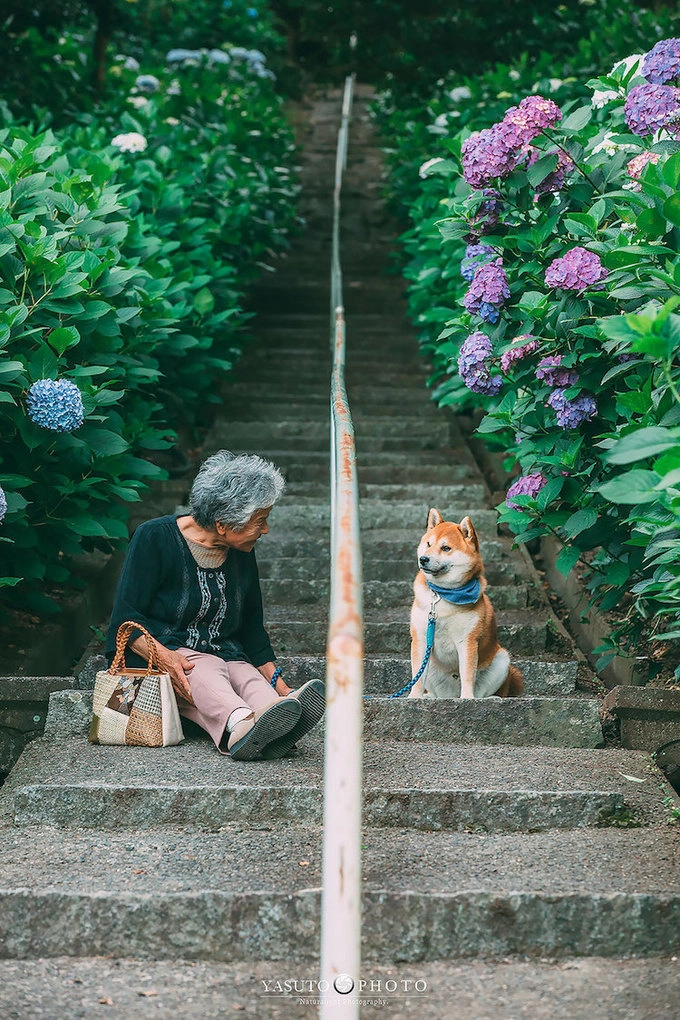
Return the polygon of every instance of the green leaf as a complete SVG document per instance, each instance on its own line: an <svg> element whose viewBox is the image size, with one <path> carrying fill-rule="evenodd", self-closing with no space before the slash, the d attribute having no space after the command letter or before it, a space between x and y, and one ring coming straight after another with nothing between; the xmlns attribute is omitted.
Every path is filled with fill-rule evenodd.
<svg viewBox="0 0 680 1020"><path fill-rule="evenodd" d="M559 572L565 577L567 577L578 561L580 557L580 550L575 546L565 546L558 555L555 564Z"/></svg>
<svg viewBox="0 0 680 1020"><path fill-rule="evenodd" d="M636 504L654 502L659 498L653 490L660 480L660 476L656 472L639 469L634 470L624 473L597 487L595 491L597 491L608 500L614 503L629 504Z"/></svg>
<svg viewBox="0 0 680 1020"><path fill-rule="evenodd" d="M636 225L639 231L650 237L660 237L667 233L667 222L665 218L655 209L644 209L638 216L636 220Z"/></svg>
<svg viewBox="0 0 680 1020"><path fill-rule="evenodd" d="M210 290L206 287L198 291L194 298L193 303L194 307L199 314L199 315L204 316L213 310L215 303L215 299Z"/></svg>
<svg viewBox="0 0 680 1020"><path fill-rule="evenodd" d="M551 153L540 158L531 166L527 170L527 177L531 186L536 187L544 181L549 175L555 171L558 163L558 157L556 153Z"/></svg>
<svg viewBox="0 0 680 1020"><path fill-rule="evenodd" d="M596 511L592 509L581 509L570 516L563 526L563 531L567 537L573 538L592 527L597 523L598 515Z"/></svg>
<svg viewBox="0 0 680 1020"><path fill-rule="evenodd" d="M80 341L80 335L78 331L74 326L69 327L63 327L52 330L47 337L47 341L60 356L66 350Z"/></svg>
<svg viewBox="0 0 680 1020"><path fill-rule="evenodd" d="M670 449L678 444L678 438L667 429L656 426L652 426L639 429L619 439L604 458L608 463L617 464L626 464L650 457Z"/></svg>
<svg viewBox="0 0 680 1020"><path fill-rule="evenodd" d="M560 129L565 132L571 134L578 132L589 123L592 117L592 107L590 105L579 108L569 115L560 125Z"/></svg>
<svg viewBox="0 0 680 1020"><path fill-rule="evenodd" d="M663 215L675 226L680 226L680 193L675 193L666 200L663 206Z"/></svg>

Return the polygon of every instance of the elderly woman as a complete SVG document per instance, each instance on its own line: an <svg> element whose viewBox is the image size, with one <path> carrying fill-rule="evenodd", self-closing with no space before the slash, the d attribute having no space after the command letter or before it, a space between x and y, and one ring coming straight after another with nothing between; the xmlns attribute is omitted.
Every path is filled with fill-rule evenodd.
<svg viewBox="0 0 680 1020"><path fill-rule="evenodd" d="M188 513L173 514L147 521L138 527L130 543L120 577L107 638L107 654L112 658L119 624L130 619L143 625L156 641L162 667L169 674L176 693L181 714L199 724L211 736L220 751L240 760L283 757L320 719L324 710L324 684L313 679L294 692L283 682L263 621L262 601L254 547L259 538L268 532L268 514L283 492L285 482L277 467L259 457L222 451L204 461L192 486ZM138 666L149 660L146 641L141 632L129 642Z"/></svg>

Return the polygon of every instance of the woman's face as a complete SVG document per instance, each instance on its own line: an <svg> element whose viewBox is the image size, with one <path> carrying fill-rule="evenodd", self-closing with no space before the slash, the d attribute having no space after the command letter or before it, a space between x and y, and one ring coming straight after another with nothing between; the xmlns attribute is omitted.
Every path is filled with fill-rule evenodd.
<svg viewBox="0 0 680 1020"><path fill-rule="evenodd" d="M216 528L220 536L229 547L248 552L252 550L260 537L269 532L268 517L271 511L271 507L256 510L245 527L239 531L234 531L220 522L216 522Z"/></svg>

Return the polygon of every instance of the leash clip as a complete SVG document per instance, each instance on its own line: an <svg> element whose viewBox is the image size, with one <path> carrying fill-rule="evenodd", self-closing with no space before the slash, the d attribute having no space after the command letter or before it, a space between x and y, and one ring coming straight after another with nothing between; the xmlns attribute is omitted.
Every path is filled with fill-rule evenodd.
<svg viewBox="0 0 680 1020"><path fill-rule="evenodd" d="M433 621L436 620L436 615L435 608L437 603L441 600L441 596L437 593L433 593L432 599L429 611L428 618L429 621Z"/></svg>

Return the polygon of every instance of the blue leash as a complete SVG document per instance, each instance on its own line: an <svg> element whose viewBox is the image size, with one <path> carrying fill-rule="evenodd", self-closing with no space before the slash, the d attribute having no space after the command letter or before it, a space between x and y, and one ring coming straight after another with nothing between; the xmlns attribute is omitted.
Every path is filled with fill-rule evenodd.
<svg viewBox="0 0 680 1020"><path fill-rule="evenodd" d="M433 598L428 617L428 623L426 635L426 648L423 661L416 675L401 688L391 695L387 696L387 700L395 699L409 693L422 676L427 668L431 655L434 643L434 639L436 620L434 609L437 598ZM365 695L364 700L371 700L371 695Z"/></svg>

